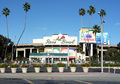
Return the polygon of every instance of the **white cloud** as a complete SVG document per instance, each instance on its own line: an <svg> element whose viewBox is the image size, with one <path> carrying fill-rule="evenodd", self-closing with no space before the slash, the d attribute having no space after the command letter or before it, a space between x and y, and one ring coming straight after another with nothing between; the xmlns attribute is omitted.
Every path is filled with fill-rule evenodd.
<svg viewBox="0 0 120 84"><path fill-rule="evenodd" d="M118 22L114 25L119 26L120 26L120 22Z"/></svg>

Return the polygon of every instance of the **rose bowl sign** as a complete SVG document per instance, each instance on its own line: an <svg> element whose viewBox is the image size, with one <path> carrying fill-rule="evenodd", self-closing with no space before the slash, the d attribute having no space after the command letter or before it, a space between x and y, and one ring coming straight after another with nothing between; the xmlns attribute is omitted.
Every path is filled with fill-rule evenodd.
<svg viewBox="0 0 120 84"><path fill-rule="evenodd" d="M95 34L94 34L92 29L81 29L80 32L80 40L81 44L83 42L89 43L87 42L92 43L96 43L95 36Z"/></svg>
<svg viewBox="0 0 120 84"><path fill-rule="evenodd" d="M75 36L69 36L65 34L56 34L54 35L50 36L52 37L45 37L42 39L33 39L33 43L43 43L45 45L77 45L77 37Z"/></svg>

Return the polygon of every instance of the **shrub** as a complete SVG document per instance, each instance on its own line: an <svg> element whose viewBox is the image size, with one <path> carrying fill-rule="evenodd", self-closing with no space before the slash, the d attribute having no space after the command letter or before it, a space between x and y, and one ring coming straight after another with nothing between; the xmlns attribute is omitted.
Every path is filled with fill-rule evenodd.
<svg viewBox="0 0 120 84"><path fill-rule="evenodd" d="M16 68L20 66L17 64L10 64L11 69L12 68Z"/></svg>
<svg viewBox="0 0 120 84"><path fill-rule="evenodd" d="M94 67L100 67L102 65L97 63L92 63L91 66Z"/></svg>
<svg viewBox="0 0 120 84"><path fill-rule="evenodd" d="M0 64L0 68L7 68L8 66L8 64L4 63L2 64Z"/></svg>
<svg viewBox="0 0 120 84"><path fill-rule="evenodd" d="M103 66L106 67L120 67L120 64L116 64L104 63ZM101 64L93 63L90 65L93 67L101 67Z"/></svg>
<svg viewBox="0 0 120 84"><path fill-rule="evenodd" d="M41 64L32 64L33 67L41 67Z"/></svg>
<svg viewBox="0 0 120 84"><path fill-rule="evenodd" d="M115 63L117 64L111 64L107 63L103 65L106 67L109 67L107 66L114 67L120 67L120 64Z"/></svg>
<svg viewBox="0 0 120 84"><path fill-rule="evenodd" d="M45 67L53 67L53 65L51 64L45 64Z"/></svg>
<svg viewBox="0 0 120 84"><path fill-rule="evenodd" d="M77 67L77 65L75 64L70 64L70 67Z"/></svg>
<svg viewBox="0 0 120 84"><path fill-rule="evenodd" d="M23 68L27 68L28 66L28 64L22 64L21 68L22 67Z"/></svg>
<svg viewBox="0 0 120 84"><path fill-rule="evenodd" d="M60 67L65 67L65 64L63 63L57 63L57 66Z"/></svg>
<svg viewBox="0 0 120 84"><path fill-rule="evenodd" d="M90 64L88 63L84 63L86 64L81 64L80 66L86 67L90 67Z"/></svg>

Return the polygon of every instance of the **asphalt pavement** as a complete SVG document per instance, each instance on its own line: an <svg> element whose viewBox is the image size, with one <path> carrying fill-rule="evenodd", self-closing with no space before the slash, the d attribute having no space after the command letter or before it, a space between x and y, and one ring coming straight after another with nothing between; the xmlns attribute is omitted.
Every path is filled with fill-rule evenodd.
<svg viewBox="0 0 120 84"><path fill-rule="evenodd" d="M25 73L27 74L19 73L14 73L16 74L8 73L0 74L0 84L120 84L120 74L106 73L78 73L80 72L72 73L67 72L65 73L59 73L55 72L57 73Z"/></svg>
<svg viewBox="0 0 120 84"><path fill-rule="evenodd" d="M23 74L21 69L20 66L17 70L17 73L13 74L12 72L11 74L11 69L8 67L5 72L4 74L0 73L0 84L120 84L120 69L116 69L115 73L117 74L114 74L114 70L113 68L107 69L109 68L104 68L104 73L101 73L101 69L99 68L89 68L89 69L88 73L84 73L82 67L78 66L77 67L76 71L75 73L71 73L70 68L70 67L64 69L64 72L62 73L59 72L57 66L54 66L52 72L53 73L47 73L46 67L42 66L40 70L40 73L35 73L34 69L33 67L29 67L26 74Z"/></svg>

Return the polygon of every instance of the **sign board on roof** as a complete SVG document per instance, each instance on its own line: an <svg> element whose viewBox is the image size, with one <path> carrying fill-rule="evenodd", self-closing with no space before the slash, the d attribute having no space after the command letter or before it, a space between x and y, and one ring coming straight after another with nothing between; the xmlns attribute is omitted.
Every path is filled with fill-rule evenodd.
<svg viewBox="0 0 120 84"><path fill-rule="evenodd" d="M65 34L66 35L62 34L55 34L57 35L53 35L50 37L44 37L44 38L39 40L37 39L33 39L33 43L40 43L41 40L41 44L42 43L45 45L77 45L77 36L69 36Z"/></svg>

